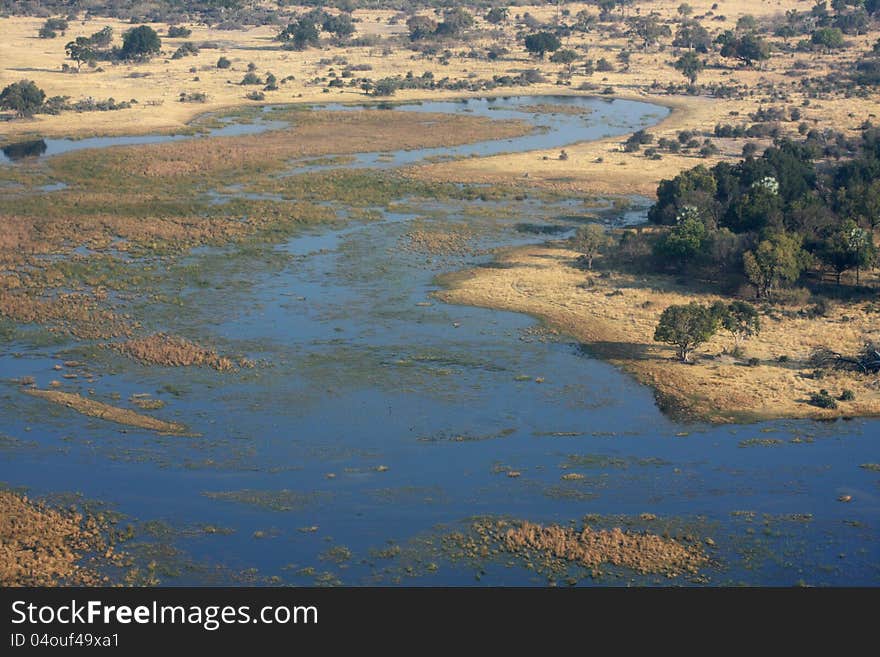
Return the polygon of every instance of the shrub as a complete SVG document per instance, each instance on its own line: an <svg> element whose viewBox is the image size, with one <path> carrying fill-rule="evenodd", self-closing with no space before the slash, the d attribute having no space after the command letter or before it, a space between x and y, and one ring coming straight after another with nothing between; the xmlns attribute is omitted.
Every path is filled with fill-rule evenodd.
<svg viewBox="0 0 880 657"><path fill-rule="evenodd" d="M216 67L219 69L227 69L231 67L231 61L227 58L225 56L221 56L216 63Z"/></svg>
<svg viewBox="0 0 880 657"><path fill-rule="evenodd" d="M265 100L265 94L261 91L252 91L245 95L247 99L257 101L261 101Z"/></svg>
<svg viewBox="0 0 880 657"><path fill-rule="evenodd" d="M826 389L822 389L817 393L812 393L810 397L809 403L820 408L829 409L837 409L837 403L833 397L829 393Z"/></svg>
<svg viewBox="0 0 880 657"><path fill-rule="evenodd" d="M170 26L167 31L167 36L170 38L186 38L190 36L192 32L191 30L185 27L179 26Z"/></svg>
<svg viewBox="0 0 880 657"><path fill-rule="evenodd" d="M855 401L855 393L850 389L844 389L838 399L841 401Z"/></svg>

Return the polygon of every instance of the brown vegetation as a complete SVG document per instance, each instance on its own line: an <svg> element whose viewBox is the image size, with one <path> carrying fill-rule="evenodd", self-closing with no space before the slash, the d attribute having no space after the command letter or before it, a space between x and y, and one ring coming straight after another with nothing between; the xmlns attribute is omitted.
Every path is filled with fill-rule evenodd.
<svg viewBox="0 0 880 657"><path fill-rule="evenodd" d="M230 358L218 355L216 351L199 345L179 336L168 335L163 333L158 333L146 337L133 339L125 342L111 345L112 347L122 353L143 363L167 366L203 366L210 367L219 371L232 371L237 365L242 367L252 366L251 362L241 358L237 363Z"/></svg>
<svg viewBox="0 0 880 657"><path fill-rule="evenodd" d="M158 432L162 434L189 435L186 427L180 423L163 421L134 411L91 400L74 393L70 393L57 390L45 390L33 388L25 388L26 393L66 407L82 414L127 425L146 429Z"/></svg>
<svg viewBox="0 0 880 657"><path fill-rule="evenodd" d="M544 526L525 521L509 528L503 534L502 548L515 554L538 552L591 568L606 564L629 569L645 574L656 573L672 577L687 573L697 573L707 562L707 558L700 546L686 545L678 541L653 534L622 530L618 528L599 530L586 526L580 531L555 525Z"/></svg>
<svg viewBox="0 0 880 657"><path fill-rule="evenodd" d="M106 563L118 564L124 559L124 554L115 552L106 535L106 525L95 516L68 509L55 509L42 502L36 502L10 491L0 491L0 586L56 586L60 584L86 586L107 585L109 581L106 575L98 572L95 563L85 563L84 558L96 556Z"/></svg>

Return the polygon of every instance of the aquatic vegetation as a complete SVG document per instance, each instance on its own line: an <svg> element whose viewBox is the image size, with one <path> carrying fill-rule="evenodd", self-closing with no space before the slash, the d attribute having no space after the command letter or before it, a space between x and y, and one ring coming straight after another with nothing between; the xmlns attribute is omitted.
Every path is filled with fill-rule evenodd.
<svg viewBox="0 0 880 657"><path fill-rule="evenodd" d="M203 347L180 336L159 333L145 337L112 344L112 348L143 363L168 366L207 366L222 372L230 371L238 367L252 367L253 363L243 358L236 361L228 357L218 355L214 350Z"/></svg>
<svg viewBox="0 0 880 657"><path fill-rule="evenodd" d="M217 500L235 502L262 509L281 512L297 510L318 502L327 497L329 493L310 492L306 493L288 490L272 491L265 491L248 489L233 491L209 491L201 493L206 497Z"/></svg>
<svg viewBox="0 0 880 657"><path fill-rule="evenodd" d="M8 490L0 490L0 586L56 586L60 584L84 586L107 585L111 580L107 573L108 568L123 566L128 560L127 554L115 549L110 522L95 515L70 508L57 508Z"/></svg>
<svg viewBox="0 0 880 657"><path fill-rule="evenodd" d="M487 530L496 532L504 549L517 555L546 554L591 568L606 564L627 568L642 573L661 573L671 577L686 573L696 573L709 561L698 545L689 545L653 534L625 531L618 528L607 530L595 530L586 525L579 531L554 525L545 526L525 521L508 527L503 525Z"/></svg>
<svg viewBox="0 0 880 657"><path fill-rule="evenodd" d="M133 411L83 397L77 394L56 390L45 390L33 388L27 388L23 391L31 395L71 409L82 414L119 423L155 431L161 434L182 435L188 435L188 429L180 423L164 421L153 417L137 413Z"/></svg>

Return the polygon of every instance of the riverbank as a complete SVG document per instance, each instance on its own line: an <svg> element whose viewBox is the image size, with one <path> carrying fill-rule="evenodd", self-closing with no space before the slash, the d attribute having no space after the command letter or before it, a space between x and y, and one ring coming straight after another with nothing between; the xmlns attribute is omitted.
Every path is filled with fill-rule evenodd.
<svg viewBox="0 0 880 657"><path fill-rule="evenodd" d="M575 263L578 254L560 246L542 245L515 249L500 253L494 266L477 268L440 277L445 289L436 294L444 301L531 314L561 333L575 337L592 354L615 365L654 389L661 409L677 417L716 423L745 422L779 418L823 419L880 415L880 386L875 377L846 372L828 372L820 379L813 378L813 369L807 361L813 348L832 343L837 350L855 353L861 347L863 338L876 330L876 319L868 304L848 304L833 308L823 318L787 317L781 313L764 314L762 333L743 343L744 355L738 359L730 356L734 338L720 333L700 349L692 365L675 361L672 347L653 342L653 332L660 314L668 305L712 301L721 297L693 292L660 276L635 276L613 272L586 272ZM839 402L836 409L822 409L808 403L811 395L825 388L835 397L847 388L854 392L854 400Z"/></svg>

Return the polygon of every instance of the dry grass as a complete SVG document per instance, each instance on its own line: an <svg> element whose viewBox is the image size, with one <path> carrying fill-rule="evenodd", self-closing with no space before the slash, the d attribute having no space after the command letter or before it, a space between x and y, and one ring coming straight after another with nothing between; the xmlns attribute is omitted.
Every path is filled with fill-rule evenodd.
<svg viewBox="0 0 880 657"><path fill-rule="evenodd" d="M70 393L57 390L45 390L33 388L27 388L23 390L28 394L64 406L82 414L127 425L155 431L161 434L182 435L190 435L186 427L180 423L163 421L134 411L91 400L74 393Z"/></svg>
<svg viewBox="0 0 880 657"><path fill-rule="evenodd" d="M448 289L437 294L445 301L528 313L583 342L594 354L621 367L657 391L660 401L669 410L714 422L783 417L829 418L843 416L880 415L880 382L876 377L833 371L817 382L810 375L812 370L806 362L813 348L825 344L834 345L837 351L855 353L862 345L864 337L877 333L876 314L861 306L841 305L822 318L764 318L761 334L743 343L747 357L759 358L760 364L750 367L724 353L733 346L733 339L721 333L701 348L696 364L687 365L675 361L672 347L653 342L653 332L660 314L667 306L695 301L710 302L719 297L670 286L667 277L638 277L617 273L604 277L575 267L576 252L553 246L533 246L510 251L499 258L502 267L477 269L447 277ZM835 396L847 387L855 392L855 401L840 403L838 409L821 409L806 403L811 394L825 387ZM786 356L789 362L778 362L779 356Z"/></svg>

